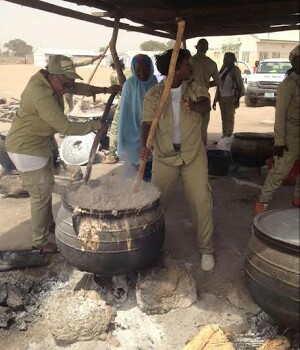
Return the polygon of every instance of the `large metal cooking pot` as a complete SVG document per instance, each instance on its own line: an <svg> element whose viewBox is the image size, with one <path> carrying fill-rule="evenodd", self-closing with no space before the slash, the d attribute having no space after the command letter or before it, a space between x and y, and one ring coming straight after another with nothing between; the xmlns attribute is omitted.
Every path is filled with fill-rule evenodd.
<svg viewBox="0 0 300 350"><path fill-rule="evenodd" d="M70 264L81 270L101 275L105 275L109 276L134 272L138 270L146 268L154 264L160 253L164 239L165 229L164 216L159 203L159 199L141 208L116 211L101 211L93 209L79 208L75 208L67 201L67 196L62 196L62 204L59 210L56 221L56 241L62 255ZM102 229L98 236L98 244L91 246L83 242L78 236L81 225L83 225L86 219L89 219L97 225L101 225Z"/></svg>
<svg viewBox="0 0 300 350"><path fill-rule="evenodd" d="M299 316L300 304L299 299L300 285L299 281L300 277L299 240L299 209L288 209L286 210L274 210L263 213L255 217L253 223L253 232L248 245L246 260L246 282L249 288L251 294L256 303L280 325L294 329L299 331Z"/></svg>
<svg viewBox="0 0 300 350"><path fill-rule="evenodd" d="M234 133L234 138L231 147L232 156L235 161L240 164L249 167L260 167L265 165L267 159L272 156L272 152L274 140L274 137L272 133L263 133L243 132L238 133Z"/></svg>
<svg viewBox="0 0 300 350"><path fill-rule="evenodd" d="M5 173L9 173L13 170L16 170L16 168L14 164L11 160L6 150L5 143L6 138L8 133L8 130L0 132L0 164L3 168L5 172Z"/></svg>

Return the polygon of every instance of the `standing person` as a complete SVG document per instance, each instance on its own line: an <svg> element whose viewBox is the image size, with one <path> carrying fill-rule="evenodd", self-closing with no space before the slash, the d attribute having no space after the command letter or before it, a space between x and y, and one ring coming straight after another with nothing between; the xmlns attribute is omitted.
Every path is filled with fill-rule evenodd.
<svg viewBox="0 0 300 350"><path fill-rule="evenodd" d="M256 73L258 65L259 65L260 61L256 60L258 61L255 61L255 64L253 68L253 73Z"/></svg>
<svg viewBox="0 0 300 350"><path fill-rule="evenodd" d="M299 157L300 147L300 60L300 44L295 49L291 51L289 57L292 67L287 73L287 77L283 81L277 88L277 97L274 130L274 139L275 143L274 148L275 161L273 167L269 172L261 191L259 198L255 206L255 213L258 214L265 211L275 192L289 173L295 162ZM292 204L299 207L300 203L299 175L298 174Z"/></svg>
<svg viewBox="0 0 300 350"><path fill-rule="evenodd" d="M54 184L54 174L51 146L51 138L57 132L67 135L83 135L105 127L106 125L97 120L83 123L79 122L70 122L64 114L64 108L63 95L67 92L74 94L89 96L100 93L119 91L120 86L98 87L80 83L75 83L75 79L83 79L76 72L72 60L66 56L56 55L51 57L46 70L42 69L31 77L21 96L20 105L12 121L12 125L6 139L6 148L11 159L20 173L25 188L29 193L31 200L32 233L33 237L33 249L39 249L43 253L57 253L57 246L48 241L50 230L54 224L52 212L52 192Z"/></svg>
<svg viewBox="0 0 300 350"><path fill-rule="evenodd" d="M64 112L67 115L72 111L74 107L73 94L69 93L65 93L64 96L65 107ZM91 58L89 58L84 60L73 62L75 68L92 64L94 62L99 59L103 57L103 54L101 54L95 57ZM112 84L110 85L114 85L116 84Z"/></svg>
<svg viewBox="0 0 300 350"><path fill-rule="evenodd" d="M121 99L121 95L119 93L118 98L119 100L115 111L113 117L112 122L110 127L109 146L109 152L106 158L103 162L103 163L108 164L114 164L118 161L118 157L116 153L117 149L117 137L119 118L119 111ZM119 81L116 69L115 64L112 62L110 66L113 70L111 74L110 79L111 85L119 84ZM132 74L130 69L125 69L125 66L123 60L124 59L120 59L120 64L126 79L128 79Z"/></svg>
<svg viewBox="0 0 300 350"><path fill-rule="evenodd" d="M186 198L190 208L194 225L196 230L198 248L202 254L201 267L203 271L208 271L214 268L213 243L212 239L213 233L212 202L208 177L207 158L205 148L200 136L202 113L210 112L210 99L206 86L201 86L189 81L192 74L192 67L190 63L190 52L184 49L180 49L176 65L174 78L169 99L163 111L156 130L153 146L153 161L152 182L161 192L160 202L164 212L167 210L171 196L175 189L177 182L181 177ZM141 158L146 160L151 152L145 146L153 118L163 92L165 79L149 91L145 96L144 105L144 113L142 131L142 141ZM173 50L169 50L156 57L157 67L162 75L167 75Z"/></svg>
<svg viewBox="0 0 300 350"><path fill-rule="evenodd" d="M239 101L241 97L245 95L245 91L240 69L234 64L237 60L235 54L230 52L226 52L224 56L223 63L222 67L219 73L221 80L220 86L217 89L215 98L213 104L213 109L216 110L216 103L219 102L220 106L222 122L222 137L228 137L232 136L234 128L234 121L235 111L239 106Z"/></svg>
<svg viewBox="0 0 300 350"><path fill-rule="evenodd" d="M196 46L197 52L192 58L193 74L194 81L198 84L206 87L208 92L210 87L219 86L220 84L220 79L216 63L210 58L206 54L208 47L208 41L204 38L199 40ZM202 114L201 132L204 145L208 144L207 143L207 132L208 126L210 119L210 112ZM213 80L209 79L213 78Z"/></svg>
<svg viewBox="0 0 300 350"><path fill-rule="evenodd" d="M122 97L120 106L119 117L117 152L121 160L124 160L127 165L127 169L132 168L137 171L140 161L139 153L140 149L140 138L143 113L143 103L146 92L155 85L157 84L157 80L154 74L154 69L153 64L149 56L141 54L134 56L131 63L132 76L124 83L122 90ZM151 162L149 161L146 168L144 179L148 181L151 177Z"/></svg>

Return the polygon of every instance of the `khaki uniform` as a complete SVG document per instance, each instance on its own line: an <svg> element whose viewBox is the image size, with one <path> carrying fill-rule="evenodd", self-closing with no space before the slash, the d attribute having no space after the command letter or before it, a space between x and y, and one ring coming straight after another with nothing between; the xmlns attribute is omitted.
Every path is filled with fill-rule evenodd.
<svg viewBox="0 0 300 350"><path fill-rule="evenodd" d="M211 76L215 82L218 87L220 83L220 79L216 63L212 59L208 57L203 53L198 53L192 57L193 74L194 80L196 84L203 85L207 88L207 92L211 86L209 84ZM210 113L202 114L202 118L201 131L203 143L206 145L207 143L207 132L208 126L210 119Z"/></svg>
<svg viewBox="0 0 300 350"><path fill-rule="evenodd" d="M54 174L52 158L51 139L54 134L58 132L66 135L83 135L101 128L101 121L94 121L82 123L70 122L65 116L63 110L63 98L59 98L54 92L50 84L45 77L45 71L39 71L30 80L22 94L20 105L12 121L12 125L6 139L6 147L8 152L45 157L49 157L48 164L44 167L37 170L25 172L19 172L25 188L29 193L31 200L32 228L34 247L40 247L47 243L48 227L53 223L52 210L52 192L54 184ZM91 93L89 84L76 84L76 93L89 96Z"/></svg>
<svg viewBox="0 0 300 350"><path fill-rule="evenodd" d="M72 111L74 107L73 94L69 93L65 93L67 94L64 94L64 103L65 101L64 108L64 113L67 115ZM75 68L92 64L93 62L92 58L91 58L76 62L73 62Z"/></svg>
<svg viewBox="0 0 300 350"><path fill-rule="evenodd" d="M290 172L295 162L299 158L300 146L300 101L299 76L293 71L279 86L277 90L277 96L274 131L275 146L281 146L285 145L289 148L287 152L286 150L281 158L275 157L275 162L266 179L259 199L260 202L269 203L271 200L275 191L279 188L282 182ZM298 174L294 195L294 198L300 199L299 180L299 176Z"/></svg>
<svg viewBox="0 0 300 350"><path fill-rule="evenodd" d="M117 145L117 137L119 118L119 108L121 100L121 98L119 95L119 99L118 104L113 117L110 129L109 146L109 152L108 157L110 158L114 158L116 157ZM110 81L111 85L118 85L119 83L117 72L116 70L113 70L110 77ZM132 73L130 69L124 69L124 74L127 80L130 76L132 76Z"/></svg>
<svg viewBox="0 0 300 350"><path fill-rule="evenodd" d="M238 66L234 66L234 69L230 72L232 79L232 96L220 96L219 89L217 89L216 96L215 100L219 102L221 112L222 124L222 132L223 136L227 136L228 137L232 136L234 128L235 111L239 106L239 101L241 97L245 95L245 91L244 84L242 79L241 72Z"/></svg>
<svg viewBox="0 0 300 350"><path fill-rule="evenodd" d="M180 110L180 119L181 141L180 149L173 145L173 121L172 106L170 98L161 117L155 134L154 143L152 174L152 181L161 192L161 204L164 211L166 211L172 194L180 176L181 178L187 201L189 205L197 235L198 248L203 253L212 254L213 250L213 244L212 240L213 230L212 205L211 192L208 181L207 158L204 146L200 136L201 116L199 113L187 112L181 104ZM164 80L155 86L146 93L144 101L144 122L151 122L163 91ZM182 82L182 99L190 98L194 101L201 96L209 97L207 89L193 83Z"/></svg>

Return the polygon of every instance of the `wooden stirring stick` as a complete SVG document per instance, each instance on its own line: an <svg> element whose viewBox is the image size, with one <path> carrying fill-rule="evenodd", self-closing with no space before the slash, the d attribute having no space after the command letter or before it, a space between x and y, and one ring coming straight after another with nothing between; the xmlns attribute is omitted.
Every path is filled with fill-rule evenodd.
<svg viewBox="0 0 300 350"><path fill-rule="evenodd" d="M177 20L177 34L176 39L171 58L167 77L165 83L164 88L161 99L157 108L155 112L149 133L146 144L147 149L151 150L155 134L159 120L167 102L170 92L174 77L176 65L180 47L184 32L185 24L185 20ZM138 172L135 180L134 187L134 192L139 192L145 169L146 164L146 160L141 160Z"/></svg>
<svg viewBox="0 0 300 350"><path fill-rule="evenodd" d="M86 173L84 178L84 182L87 183L90 178L92 167L95 157L96 153L102 137L105 131L108 131L103 128L97 131L90 153L89 158L89 159L86 170ZM102 117L101 120L105 122L108 116L111 106L116 95L116 93L113 93L109 98L105 107L105 109Z"/></svg>

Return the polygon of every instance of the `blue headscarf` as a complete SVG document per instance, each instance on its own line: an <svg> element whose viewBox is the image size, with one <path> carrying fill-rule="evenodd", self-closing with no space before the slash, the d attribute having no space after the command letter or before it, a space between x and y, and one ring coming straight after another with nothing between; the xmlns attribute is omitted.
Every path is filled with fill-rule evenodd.
<svg viewBox="0 0 300 350"><path fill-rule="evenodd" d="M120 159L134 165L138 165L140 161L139 157L141 124L143 116L143 102L146 92L155 85L157 84L157 80L154 74L154 68L151 59L146 55L138 54L132 59L131 66L132 76L123 84L119 113L118 135L117 152ZM135 71L135 65L138 63L147 63L150 67L150 73L149 77L145 82L137 78Z"/></svg>

